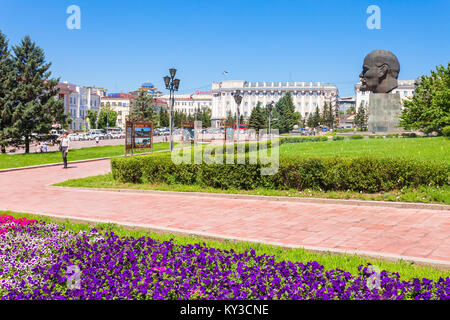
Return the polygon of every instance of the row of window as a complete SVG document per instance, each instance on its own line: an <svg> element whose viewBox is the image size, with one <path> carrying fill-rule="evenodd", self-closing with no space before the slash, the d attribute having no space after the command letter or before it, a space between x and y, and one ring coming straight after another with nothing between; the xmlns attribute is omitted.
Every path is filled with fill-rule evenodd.
<svg viewBox="0 0 450 320"><path fill-rule="evenodd" d="M324 91L314 91L311 93L308 91L304 92L300 92L296 93L292 92L291 93L292 96L299 96L303 95L308 96L316 96L325 95ZM249 96L249 95L254 97L258 95L258 96L263 97L265 94L268 98L269 97L273 96L271 92L267 92L266 95L263 91L258 93L254 92L248 93L250 92L244 92L244 97ZM285 92L274 92L273 97L283 96L287 93ZM222 96L231 96L230 92L222 93ZM326 96L329 96L329 94L326 94Z"/></svg>
<svg viewBox="0 0 450 320"><path fill-rule="evenodd" d="M73 96L69 96L69 104L74 105L78 104L77 103L77 97ZM91 105L93 106L97 106L97 100L95 99L91 99ZM87 99L85 98L83 98L81 102L82 105L87 105Z"/></svg>

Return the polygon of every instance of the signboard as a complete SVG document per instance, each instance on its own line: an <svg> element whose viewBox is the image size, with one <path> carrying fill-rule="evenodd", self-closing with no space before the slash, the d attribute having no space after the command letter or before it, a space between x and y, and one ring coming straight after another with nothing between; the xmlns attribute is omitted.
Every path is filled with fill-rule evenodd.
<svg viewBox="0 0 450 320"><path fill-rule="evenodd" d="M182 129L183 138L182 139L183 143L193 143L195 135L194 134L194 124L185 124L183 123L181 127Z"/></svg>
<svg viewBox="0 0 450 320"><path fill-rule="evenodd" d="M134 148L153 148L153 123L135 123L134 126Z"/></svg>
<svg viewBox="0 0 450 320"><path fill-rule="evenodd" d="M125 131L125 136L126 134L125 141L125 155L126 155L128 150L131 150L131 154L133 151L133 135L134 137L133 128L133 123L128 121L126 122Z"/></svg>
<svg viewBox="0 0 450 320"><path fill-rule="evenodd" d="M130 121L126 121L125 130L126 135L125 140L125 155L127 155L128 151L131 150L131 154L133 154L133 149L138 148L151 148L153 152L153 122L145 123L134 123Z"/></svg>
<svg viewBox="0 0 450 320"><path fill-rule="evenodd" d="M232 127L226 127L224 128L225 134L225 140L234 140L234 128Z"/></svg>

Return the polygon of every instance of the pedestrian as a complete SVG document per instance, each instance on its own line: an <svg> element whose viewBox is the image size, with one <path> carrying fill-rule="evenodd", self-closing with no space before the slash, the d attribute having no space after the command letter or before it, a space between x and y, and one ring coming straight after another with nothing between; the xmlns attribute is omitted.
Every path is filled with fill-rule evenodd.
<svg viewBox="0 0 450 320"><path fill-rule="evenodd" d="M100 143L99 142L99 138L97 135L95 138L96 144Z"/></svg>
<svg viewBox="0 0 450 320"><path fill-rule="evenodd" d="M46 153L47 151L47 144L44 140L42 147L42 152Z"/></svg>
<svg viewBox="0 0 450 320"><path fill-rule="evenodd" d="M64 131L62 135L63 136L58 137L57 141L60 141L60 149L62 153L62 156L64 164L64 169L67 169L67 155L69 148L70 138L69 140L67 131Z"/></svg>

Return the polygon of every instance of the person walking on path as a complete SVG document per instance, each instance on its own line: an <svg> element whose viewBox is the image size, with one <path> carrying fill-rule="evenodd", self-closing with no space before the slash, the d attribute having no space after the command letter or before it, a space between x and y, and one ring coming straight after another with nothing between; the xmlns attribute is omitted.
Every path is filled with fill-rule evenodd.
<svg viewBox="0 0 450 320"><path fill-rule="evenodd" d="M64 131L62 136L61 136L56 140L60 141L60 149L62 153L62 156L64 164L64 169L67 169L67 155L69 148L70 139L68 137L67 131Z"/></svg>
<svg viewBox="0 0 450 320"><path fill-rule="evenodd" d="M96 144L100 143L99 142L99 138L97 135L95 138Z"/></svg>

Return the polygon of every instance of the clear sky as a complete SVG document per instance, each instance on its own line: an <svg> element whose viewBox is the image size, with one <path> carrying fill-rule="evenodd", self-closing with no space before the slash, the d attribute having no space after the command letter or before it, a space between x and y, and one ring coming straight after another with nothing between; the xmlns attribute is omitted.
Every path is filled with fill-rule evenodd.
<svg viewBox="0 0 450 320"><path fill-rule="evenodd" d="M388 49L398 56L401 66L399 79L413 79L423 74L427 74L439 64L447 64L450 60L450 0L416 0L355 0L351 1L301 0L227 0L223 1L207 0L125 0L0 0L0 30L7 35L12 45L16 44L27 34L45 50L47 59L52 62L53 75L71 83L101 86L112 92L126 92L137 89L143 81L149 80L159 88L163 87L163 78L172 66L179 70L177 75L181 80L180 92L210 89L211 81L230 80L269 81L317 81L334 83L338 86L341 96L353 95L353 85L358 82L364 56L373 49ZM70 30L66 27L67 7L73 4L81 8L81 30ZM368 5L378 5L381 10L381 30L369 30L366 25ZM223 71L229 72L225 77Z"/></svg>

